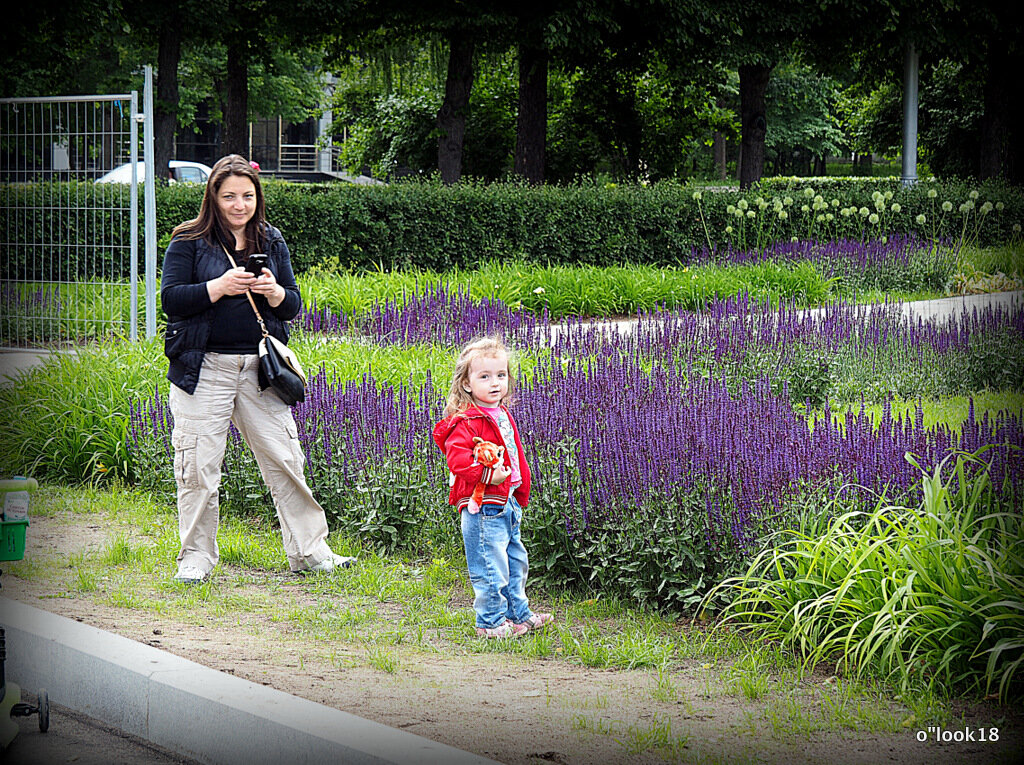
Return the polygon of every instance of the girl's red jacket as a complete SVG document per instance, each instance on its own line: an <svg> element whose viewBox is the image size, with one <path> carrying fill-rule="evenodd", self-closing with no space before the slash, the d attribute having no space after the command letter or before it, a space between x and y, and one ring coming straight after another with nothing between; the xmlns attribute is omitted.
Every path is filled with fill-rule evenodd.
<svg viewBox="0 0 1024 765"><path fill-rule="evenodd" d="M493 419L474 405L437 423L432 434L435 442L445 455L449 470L456 477L449 496L449 503L461 511L467 507L474 488L478 482L485 481L485 491L483 503L504 505L508 499L512 479L506 479L500 486L487 483L494 471L474 460L472 439L476 436L501 446L503 441L497 426ZM516 445L519 456L519 471L523 480L512 494L524 509L529 501L531 475L516 423L508 409L502 407L512 423ZM511 460L507 448L504 457L504 465L511 470Z"/></svg>

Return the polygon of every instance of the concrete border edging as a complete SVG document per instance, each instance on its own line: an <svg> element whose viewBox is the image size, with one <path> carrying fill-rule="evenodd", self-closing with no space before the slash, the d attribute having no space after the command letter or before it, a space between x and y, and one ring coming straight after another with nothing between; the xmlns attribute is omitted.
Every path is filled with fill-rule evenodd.
<svg viewBox="0 0 1024 765"><path fill-rule="evenodd" d="M7 657L5 667L7 676L31 693L45 687L52 702L75 710L165 748L212 765L256 765L286 762L311 763L340 762L357 764L496 765L492 760L199 665L159 649L5 598L0 598L0 622L6 630Z"/></svg>

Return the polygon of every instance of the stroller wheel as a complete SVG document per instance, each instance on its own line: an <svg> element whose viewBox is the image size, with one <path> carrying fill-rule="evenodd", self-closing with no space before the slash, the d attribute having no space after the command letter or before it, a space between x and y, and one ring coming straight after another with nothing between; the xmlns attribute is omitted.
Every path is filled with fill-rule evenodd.
<svg viewBox="0 0 1024 765"><path fill-rule="evenodd" d="M49 724L49 708L48 695L45 689L39 689L37 702L38 706L38 724L40 732L44 733L48 730Z"/></svg>

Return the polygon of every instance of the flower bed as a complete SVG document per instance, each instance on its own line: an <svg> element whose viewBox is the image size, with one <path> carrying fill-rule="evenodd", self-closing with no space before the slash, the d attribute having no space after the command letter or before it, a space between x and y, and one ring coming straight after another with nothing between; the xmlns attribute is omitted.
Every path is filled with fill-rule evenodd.
<svg viewBox="0 0 1024 765"><path fill-rule="evenodd" d="M749 554L764 533L776 529L801 505L848 482L859 486L849 501L875 493L903 496L920 477L903 455L917 454L924 464L934 464L954 450L974 451L986 444L997 444L986 455L999 496L1009 503L1022 497L1024 431L1019 417L970 417L961 432L924 427L921 418L894 418L887 409L878 421L861 414L836 423L827 411L812 424L791 402L792 372L808 359L866 358L882 377L923 375L935 367L959 369L1000 337L1022 337L1022 311L989 311L941 325L904 320L898 306L862 307L837 303L817 313L799 313L787 307L771 311L742 299L715 304L707 314L664 313L641 316L636 332L627 334L579 321L558 327L497 302L476 303L438 289L362 317L357 325L366 343L434 343L442 354L482 331L501 333L532 358L531 372L521 385L515 410L537 480L526 531L536 574L552 582L590 584L677 606L691 604L737 560ZM334 525L382 546L422 552L446 546L457 533L453 512L445 505L447 468L429 438L430 426L439 418L446 385L428 378L423 386L383 383L368 373L358 380L338 380L323 372L312 377L306 402L294 408L312 485ZM170 418L162 397L156 395L133 409L129 439L143 484L171 492ZM229 443L222 496L225 507L251 513L254 493L263 493L255 465L236 436ZM342 324L315 323L311 312L305 331L342 332Z"/></svg>

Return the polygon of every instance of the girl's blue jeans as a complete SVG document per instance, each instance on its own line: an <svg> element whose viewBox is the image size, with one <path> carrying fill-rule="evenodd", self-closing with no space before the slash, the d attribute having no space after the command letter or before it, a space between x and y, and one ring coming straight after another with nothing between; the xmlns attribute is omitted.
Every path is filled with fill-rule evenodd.
<svg viewBox="0 0 1024 765"><path fill-rule="evenodd" d="M528 573L528 557L520 535L520 527L523 511L516 499L510 495L506 505L485 504L477 515L464 510L461 514L461 528L470 578L475 594L474 605L477 627L495 628L508 619L517 623L524 622L532 616L525 590Z"/></svg>

